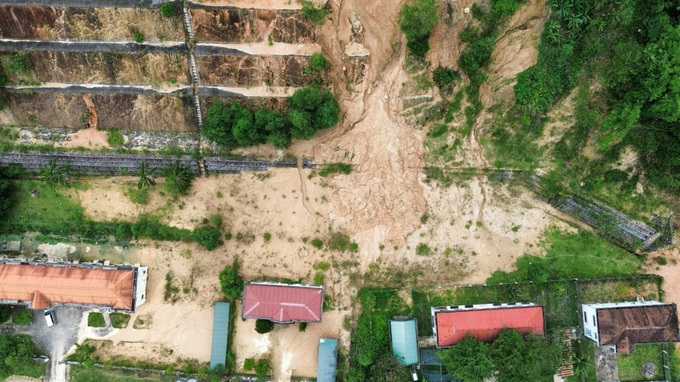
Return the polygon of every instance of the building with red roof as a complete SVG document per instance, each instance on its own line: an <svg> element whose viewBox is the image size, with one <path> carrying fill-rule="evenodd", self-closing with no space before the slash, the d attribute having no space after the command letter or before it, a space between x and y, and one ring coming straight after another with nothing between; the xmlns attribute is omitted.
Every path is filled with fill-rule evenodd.
<svg viewBox="0 0 680 382"><path fill-rule="evenodd" d="M293 285L276 283L254 282L245 286L242 314L242 318L266 319L278 323L309 322L320 322L323 308L324 290L323 286L307 285Z"/></svg>
<svg viewBox="0 0 680 382"><path fill-rule="evenodd" d="M543 307L530 303L510 303L506 304L492 304L457 306L432 307L433 329L436 341L436 346L439 348L452 346L461 340L467 335L484 342L491 342L497 338L503 328L509 328L525 334L534 333L544 335L545 328L543 311Z"/></svg>

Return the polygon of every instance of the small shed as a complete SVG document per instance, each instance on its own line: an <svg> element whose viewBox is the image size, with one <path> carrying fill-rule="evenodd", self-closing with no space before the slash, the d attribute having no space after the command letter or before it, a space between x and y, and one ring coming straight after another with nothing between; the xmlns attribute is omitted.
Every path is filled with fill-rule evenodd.
<svg viewBox="0 0 680 382"><path fill-rule="evenodd" d="M402 317L396 317L390 321L390 333L392 349L393 353L402 365L411 365L419 363L418 343L417 322L416 318Z"/></svg>
<svg viewBox="0 0 680 382"><path fill-rule="evenodd" d="M318 353L317 382L335 382L336 378L338 343L338 339L322 338L319 341Z"/></svg>
<svg viewBox="0 0 680 382"><path fill-rule="evenodd" d="M215 368L219 365L225 365L227 352L230 308L230 304L227 302L216 302L214 306L214 314L213 329L210 365L211 370Z"/></svg>

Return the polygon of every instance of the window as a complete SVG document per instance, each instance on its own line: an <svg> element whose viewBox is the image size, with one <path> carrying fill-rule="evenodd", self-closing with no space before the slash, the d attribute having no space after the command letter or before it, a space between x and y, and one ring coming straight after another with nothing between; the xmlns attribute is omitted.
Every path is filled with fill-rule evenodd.
<svg viewBox="0 0 680 382"><path fill-rule="evenodd" d="M584 323L585 323L589 322L587 321L587 317L586 312L583 312Z"/></svg>
<svg viewBox="0 0 680 382"><path fill-rule="evenodd" d="M594 314L592 317L593 321L593 325L596 326L597 326L596 320Z"/></svg>

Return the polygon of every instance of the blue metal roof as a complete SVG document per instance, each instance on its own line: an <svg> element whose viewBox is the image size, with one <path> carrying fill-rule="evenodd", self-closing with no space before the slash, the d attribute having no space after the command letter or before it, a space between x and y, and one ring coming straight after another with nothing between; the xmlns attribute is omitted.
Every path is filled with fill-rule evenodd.
<svg viewBox="0 0 680 382"><path fill-rule="evenodd" d="M390 320L390 331L392 346L392 351L402 365L410 365L418 363L419 359L418 351L417 330L417 323L415 319L407 319L405 320Z"/></svg>
<svg viewBox="0 0 680 382"><path fill-rule="evenodd" d="M226 363L226 359L228 339L230 304L226 302L217 302L214 306L214 317L212 341L212 345L210 365L210 369L214 369L217 365Z"/></svg>
<svg viewBox="0 0 680 382"><path fill-rule="evenodd" d="M338 339L321 338L319 342L318 353L317 382L335 382L336 378L337 359L338 343Z"/></svg>

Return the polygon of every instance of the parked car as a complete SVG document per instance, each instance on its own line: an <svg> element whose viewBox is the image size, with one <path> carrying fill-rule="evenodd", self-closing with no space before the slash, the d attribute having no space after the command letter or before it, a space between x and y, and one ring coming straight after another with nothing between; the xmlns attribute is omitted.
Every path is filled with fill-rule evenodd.
<svg viewBox="0 0 680 382"><path fill-rule="evenodd" d="M56 324L56 323L53 311L48 309L47 308L44 312L44 314L47 326L50 327Z"/></svg>

